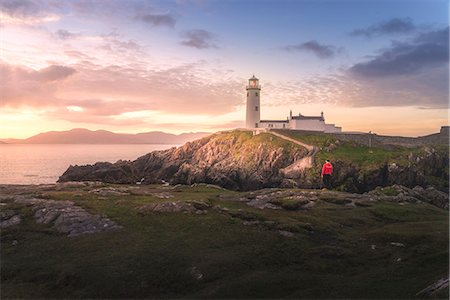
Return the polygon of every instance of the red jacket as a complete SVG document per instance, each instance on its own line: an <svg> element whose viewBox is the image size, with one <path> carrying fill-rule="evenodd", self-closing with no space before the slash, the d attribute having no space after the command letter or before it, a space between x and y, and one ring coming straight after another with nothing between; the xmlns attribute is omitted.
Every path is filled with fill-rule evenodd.
<svg viewBox="0 0 450 300"><path fill-rule="evenodd" d="M328 162L324 164L322 170L322 176L326 174L332 175L333 173L333 167L331 163Z"/></svg>

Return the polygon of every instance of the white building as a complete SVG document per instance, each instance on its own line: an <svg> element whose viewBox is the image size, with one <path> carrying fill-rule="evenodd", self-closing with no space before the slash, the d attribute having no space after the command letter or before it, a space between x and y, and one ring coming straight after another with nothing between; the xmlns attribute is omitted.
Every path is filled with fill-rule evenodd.
<svg viewBox="0 0 450 300"><path fill-rule="evenodd" d="M261 87L259 84L259 80L254 75L249 79L249 83L246 88L247 92L246 121L246 128L250 129L259 128L271 128L301 130L312 131L316 131L328 133L334 133L341 132L343 128L338 127L333 124L326 124L325 121L323 111L320 116L304 116L300 114L297 116L293 116L291 111L289 116L284 120L260 120L260 95Z"/></svg>

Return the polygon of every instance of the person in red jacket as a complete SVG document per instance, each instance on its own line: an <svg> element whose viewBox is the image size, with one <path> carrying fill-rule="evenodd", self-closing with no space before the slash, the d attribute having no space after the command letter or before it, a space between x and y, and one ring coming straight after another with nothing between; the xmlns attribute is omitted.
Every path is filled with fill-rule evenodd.
<svg viewBox="0 0 450 300"><path fill-rule="evenodd" d="M332 188L331 183L331 177L333 173L333 166L328 159L327 159L325 164L323 165L321 175L322 181L325 188L330 189Z"/></svg>

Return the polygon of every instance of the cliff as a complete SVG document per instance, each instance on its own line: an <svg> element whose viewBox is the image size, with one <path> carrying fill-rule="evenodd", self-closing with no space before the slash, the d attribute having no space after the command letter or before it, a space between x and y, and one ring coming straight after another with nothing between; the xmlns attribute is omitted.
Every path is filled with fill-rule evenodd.
<svg viewBox="0 0 450 300"><path fill-rule="evenodd" d="M253 190L268 187L291 187L320 188L320 172L322 163L326 158L331 159L335 167L335 173L333 177L333 186L340 190L354 192L365 192L380 186L398 184L410 187L432 185L441 190L448 191L448 145L436 144L423 145L423 138L415 144L413 139L405 146L401 146L383 137L383 143L367 146L364 142L364 137L359 137L363 141L351 140L345 135L332 135L278 130L276 136L269 132L254 136L248 131L237 131L218 133L184 145L178 148L152 152L133 161L119 161L113 164L103 162L85 166L72 166L60 177L59 181L99 181L111 183L141 183L145 184L165 182L176 184L211 183L233 190ZM313 163L294 168L304 158L309 158ZM302 143L312 145L313 152L301 146ZM299 141L300 145L292 141ZM285 139L279 136L290 137Z"/></svg>
<svg viewBox="0 0 450 300"><path fill-rule="evenodd" d="M59 181L100 181L112 183L159 183L163 181L173 184L190 184L199 182L216 184L226 188L237 190L247 190L280 186L284 178L280 171L306 155L307 150L295 144L269 134L254 136L249 131L234 131L225 133L218 133L193 142L189 142L182 147L153 152L141 157L134 161L119 161L113 164L104 162L85 166L72 166L60 177Z"/></svg>

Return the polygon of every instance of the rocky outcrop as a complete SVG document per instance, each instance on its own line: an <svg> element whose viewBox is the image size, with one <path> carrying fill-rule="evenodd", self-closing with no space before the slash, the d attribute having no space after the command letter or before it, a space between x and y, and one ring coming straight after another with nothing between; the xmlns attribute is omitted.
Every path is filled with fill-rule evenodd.
<svg viewBox="0 0 450 300"><path fill-rule="evenodd" d="M100 162L93 165L72 166L60 177L59 182L76 181L98 181L110 183L145 184L157 183L184 184L204 183L217 185L228 189L245 191L273 187L282 187L317 188L321 187L320 176L321 162L313 159L319 149L310 145L304 146L300 143L291 142L289 137L282 138L279 133L264 133L254 136L249 131L231 131L212 135L203 139L188 143L181 147L152 152L133 161L120 161L113 163ZM342 191L357 193L369 192L379 186L402 185L410 188L421 186L426 189L430 185L441 191L448 191L449 161L448 152L427 146L418 151L408 149L403 156L395 160L377 162L369 168L356 161L352 161L351 151L345 160L339 159L333 160L334 169L333 186ZM334 140L331 144L324 146L320 151L332 153L346 141ZM391 147L401 147L391 145L384 150L389 153ZM364 147L356 143L353 147Z"/></svg>
<svg viewBox="0 0 450 300"><path fill-rule="evenodd" d="M449 278L448 276L438 280L438 281L430 285L416 294L416 296L425 297L429 298L434 296L437 294L446 290L448 290L449 286Z"/></svg>
<svg viewBox="0 0 450 300"><path fill-rule="evenodd" d="M191 201L187 202L179 201L172 202L165 202L146 204L139 207L138 206L138 210L141 214L145 214L149 212L164 213L173 213L178 212L189 213L202 214L206 212L211 206L210 204L205 202L199 201Z"/></svg>
<svg viewBox="0 0 450 300"><path fill-rule="evenodd" d="M181 147L169 149L164 151L156 151L143 156L132 162L128 161L119 161L115 163L97 163L93 165L79 166L72 166L60 177L59 182L72 181L99 181L111 183L160 183L164 181L173 184L182 184L205 183L218 185L229 189L240 190L249 190L270 187L280 186L284 178L280 170L287 167L305 156L307 152L305 148L268 134L262 134L254 137L251 132L243 131L236 131L227 133L217 134L194 142L188 143Z"/></svg>
<svg viewBox="0 0 450 300"><path fill-rule="evenodd" d="M268 189L259 190L238 195L224 195L220 198L235 201L244 202L248 205L260 209L302 210L306 210L313 209L317 203L322 202L338 205L344 205L348 207L363 207L370 206L377 202L414 203L428 203L437 207L448 210L449 195L432 188L424 189L420 187L412 189L402 186L396 185L382 188L380 187L370 192L362 194L323 190Z"/></svg>
<svg viewBox="0 0 450 300"><path fill-rule="evenodd" d="M9 210L2 210L0 213L0 228L5 228L16 225L20 224L21 220L21 218L19 214L18 214L13 210L7 209Z"/></svg>
<svg viewBox="0 0 450 300"><path fill-rule="evenodd" d="M438 151L430 147L425 147L423 152L414 154L410 153L408 156L403 158L401 163L385 163L377 167L368 170L363 168L355 163L349 163L344 161L338 160L334 162L335 172L333 176L333 186L340 187L341 190L360 193L372 190L379 186L402 185L411 188L417 186L421 186L425 188L430 185L442 191L448 191L449 163L449 157L447 152L442 151Z"/></svg>
<svg viewBox="0 0 450 300"><path fill-rule="evenodd" d="M107 218L92 214L88 212L81 207L76 205L71 201L60 201L32 198L17 198L14 202L21 205L31 206L37 223L48 224L53 224L54 228L59 232L67 235L71 237L82 235L119 229L121 227L114 222Z"/></svg>

